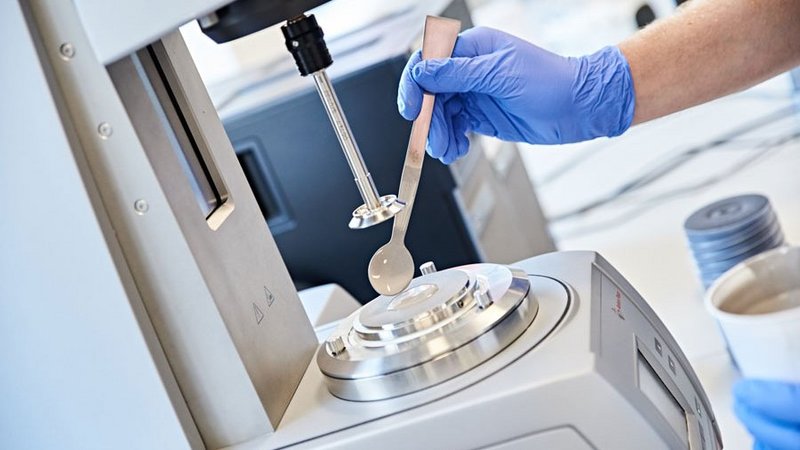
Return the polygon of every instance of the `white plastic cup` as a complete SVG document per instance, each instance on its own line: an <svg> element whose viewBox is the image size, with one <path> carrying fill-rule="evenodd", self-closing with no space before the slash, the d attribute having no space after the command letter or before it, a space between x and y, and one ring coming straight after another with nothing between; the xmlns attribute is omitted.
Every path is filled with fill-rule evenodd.
<svg viewBox="0 0 800 450"><path fill-rule="evenodd" d="M743 261L725 273L712 284L705 296L706 307L717 320L727 341L729 349L744 377L800 382L800 247L779 247Z"/></svg>

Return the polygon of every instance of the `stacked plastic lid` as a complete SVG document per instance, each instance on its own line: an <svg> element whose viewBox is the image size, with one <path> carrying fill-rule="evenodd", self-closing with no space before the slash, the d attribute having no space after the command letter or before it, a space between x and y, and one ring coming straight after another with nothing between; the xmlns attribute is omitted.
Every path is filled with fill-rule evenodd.
<svg viewBox="0 0 800 450"><path fill-rule="evenodd" d="M745 259L784 244L784 238L779 222L767 198L757 194L749 194L723 199L708 205L693 213L683 224L703 284L706 289L722 274Z"/></svg>

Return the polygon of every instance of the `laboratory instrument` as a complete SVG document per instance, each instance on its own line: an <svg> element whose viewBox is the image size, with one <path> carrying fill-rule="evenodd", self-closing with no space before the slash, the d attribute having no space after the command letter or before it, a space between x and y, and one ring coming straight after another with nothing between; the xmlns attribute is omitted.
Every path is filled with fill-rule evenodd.
<svg viewBox="0 0 800 450"><path fill-rule="evenodd" d="M286 47L292 53L302 76L312 75L319 94L354 177L358 189L365 203L354 210L349 224L350 228L359 229L369 227L391 218L403 208L404 204L393 195L380 196L364 161L325 68L331 65L333 61L323 38L323 32L317 23L314 15L301 15L290 20L281 28L286 40Z"/></svg>
<svg viewBox="0 0 800 450"><path fill-rule="evenodd" d="M337 283L364 304L377 295L365 274L374 251L390 239L391 224L359 230L356 234L343 225L360 196L352 187L351 175L311 79L298 77L295 63L280 44L280 32L251 35L246 44L249 48L272 49L262 63L231 78L212 82L208 89L245 174L289 272L298 289L330 283ZM434 260L444 268L480 262L509 263L555 250L537 195L523 164L521 150L516 144L474 136L469 154L454 164L425 163L405 241L407 248L418 262ZM464 28L472 27L469 10L463 0L439 0L424 2L376 4L358 0L358 7L373 14L337 27L329 26L350 17L335 1L314 12L317 20L327 28L326 41L336 62L327 70L379 190L397 193L412 123L399 116L396 103L397 83L409 56L419 45L425 15L445 16L461 21ZM191 35L186 41L202 68L205 48L193 48ZM308 123L317 124L313 133L308 131Z"/></svg>
<svg viewBox="0 0 800 450"><path fill-rule="evenodd" d="M720 448L719 435L708 400L680 348L646 303L613 267L593 252L553 253L503 267L453 268L423 275L419 281L444 291L427 302L428 287L393 304L394 317L357 311L360 319L407 326L401 319L415 308L442 311L436 300L450 304L451 318L433 315L397 344L397 349L423 344L413 358L393 358L392 333L377 333L380 340L361 339L361 344L384 348L368 353L374 364L321 372L315 354L345 359L350 342L319 345L259 208L177 27L199 16L211 27L228 25L236 6L251 5L250 14L239 14L248 25L259 16L263 26L299 16L294 10L273 21L259 6L277 5L305 9L309 2L239 2L186 0L125 2L32 0L0 3L4 24L3 56L15 61L14 70L5 72L2 135L10 151L0 153L7 214L0 227L4 239L0 275L4 368L0 375L3 401L0 440L3 448L222 448L243 449L381 446L391 448L531 448ZM431 366L431 377L409 387L380 383L399 396L369 401L345 400L329 392L331 376L342 382L341 397L362 395L362 370L414 362ZM463 354L478 362L441 355L428 361L422 351L445 344L461 355L458 338L474 334ZM475 276L461 307L447 284ZM456 327L452 340L436 340L434 327ZM507 318L485 322L472 316L508 312ZM523 331L514 314L532 322Z"/></svg>
<svg viewBox="0 0 800 450"><path fill-rule="evenodd" d="M418 187L425 155L425 149L436 96L427 92L423 97L420 113L413 122L401 178L399 192L400 198L405 204L404 210L395 217L390 241L378 249L369 262L368 275L370 283L377 292L386 295L398 294L409 284L414 274L414 260L405 245L406 233ZM422 59L445 58L451 54L460 30L461 24L455 20L428 16L423 33Z"/></svg>
<svg viewBox="0 0 800 450"><path fill-rule="evenodd" d="M219 44L261 29L272 24L263 22L258 19L260 14L271 19L279 13L286 17L286 12L271 4L289 4L295 12L281 28L287 49L293 56L298 70L303 77L311 75L313 79L320 98L334 130L354 178L355 183L364 203L354 209L348 226L356 230L376 225L392 217L405 206L393 195L380 196L357 144L354 136L326 70L333 62L324 37L324 33L313 14L306 16L303 9L297 9L297 2L271 2L267 5L260 5L253 0L238 2L200 19L201 28ZM228 28L233 28L234 32L227 31L219 24L223 20L229 20ZM325 1L318 0L307 6L314 6ZM248 14L255 10L257 14Z"/></svg>
<svg viewBox="0 0 800 450"><path fill-rule="evenodd" d="M678 345L648 305L613 267L595 252L557 252L506 265L476 264L434 271L430 265L400 296L380 296L341 321L325 340L299 386L279 430L240 448L411 448L584 449L597 448L620 449L722 449L716 421L697 378Z"/></svg>

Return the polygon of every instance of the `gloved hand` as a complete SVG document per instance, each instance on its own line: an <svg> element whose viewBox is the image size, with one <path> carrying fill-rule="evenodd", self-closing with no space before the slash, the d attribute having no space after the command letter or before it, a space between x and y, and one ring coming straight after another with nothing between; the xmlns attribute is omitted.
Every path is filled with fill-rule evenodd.
<svg viewBox="0 0 800 450"><path fill-rule="evenodd" d="M448 164L465 154L469 144L465 134L470 131L511 141L520 141L535 144L558 144L587 140L602 136L617 136L629 128L633 117L635 99L629 65L617 47L607 47L591 55L578 58L564 57L551 53L523 40L499 31L487 28L474 28L461 33L456 43L452 58L421 60L420 52L415 53L408 62L400 81L398 95L398 108L405 119L412 120L420 113L423 91L437 94L427 149L430 155Z"/></svg>
<svg viewBox="0 0 800 450"><path fill-rule="evenodd" d="M735 385L733 391L735 400L734 411L741 421L753 436L755 441L754 449L763 450L795 450L800 449L800 384L796 384L761 380L742 380Z"/></svg>

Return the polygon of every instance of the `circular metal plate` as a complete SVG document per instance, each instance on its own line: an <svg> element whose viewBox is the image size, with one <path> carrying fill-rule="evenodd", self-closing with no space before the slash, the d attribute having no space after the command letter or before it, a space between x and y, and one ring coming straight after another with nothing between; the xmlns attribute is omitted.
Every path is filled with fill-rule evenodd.
<svg viewBox="0 0 800 450"><path fill-rule="evenodd" d="M380 296L345 319L318 352L317 363L332 394L344 399L365 401L389 398L417 391L454 377L484 362L505 348L527 329L538 311L538 302L528 296L530 286L526 273L495 264L476 264L429 274L413 280L408 289L397 296Z"/></svg>
<svg viewBox="0 0 800 450"><path fill-rule="evenodd" d="M375 346L382 346L402 340L408 340L412 337L457 315L464 310L465 302L469 300L468 295L471 284L470 276L464 271L442 271L425 276L424 281L414 280L405 291L395 296L380 296L364 306L354 321L353 327L360 338L376 342Z"/></svg>
<svg viewBox="0 0 800 450"><path fill-rule="evenodd" d="M405 203L392 194L380 197L380 201L381 205L377 208L373 210L369 209L366 205L362 204L353 211L351 220L348 225L350 229L363 229L383 222L395 216L401 210L405 207Z"/></svg>

